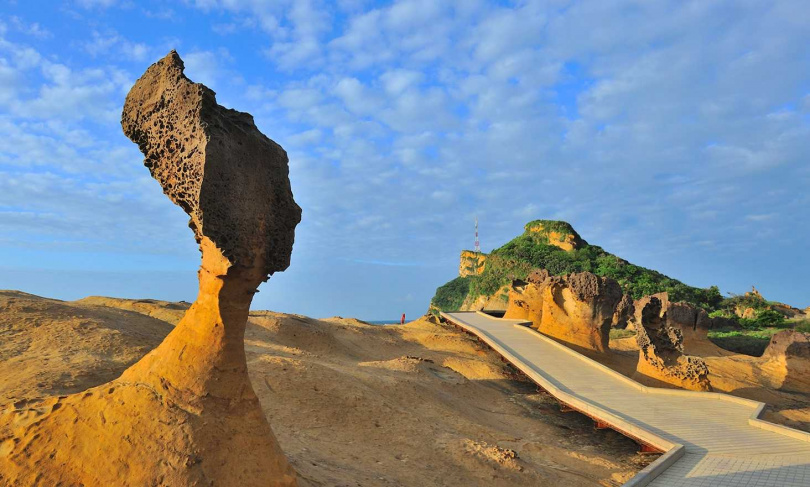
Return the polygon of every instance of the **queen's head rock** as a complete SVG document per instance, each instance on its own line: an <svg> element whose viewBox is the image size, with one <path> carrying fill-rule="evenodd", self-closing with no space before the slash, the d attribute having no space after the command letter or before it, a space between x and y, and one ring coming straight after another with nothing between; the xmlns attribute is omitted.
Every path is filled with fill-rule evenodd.
<svg viewBox="0 0 810 487"><path fill-rule="evenodd" d="M183 60L174 51L148 68L126 97L121 122L124 133L136 144L144 155L144 163L169 198L190 216L189 224L199 243L206 237L218 248L231 264L246 267L258 266L267 275L284 270L289 266L295 228L301 217L301 210L293 199L288 174L288 158L282 147L262 134L257 128L250 114L225 108L217 104L214 91L185 77Z"/></svg>
<svg viewBox="0 0 810 487"><path fill-rule="evenodd" d="M123 131L144 153L144 163L163 189L164 193L190 216L189 225L202 252L197 299L166 339L114 381L78 394L44 399L38 406L0 410L0 438L4 439L0 463L0 480L11 485L156 485L295 486L297 477L275 439L249 379L244 348L244 334L251 301L262 281L289 266L295 228L302 214L293 197L288 176L288 160L284 149L257 130L251 115L219 106L212 90L185 77L182 58L174 51L147 69L128 94L122 116Z"/></svg>

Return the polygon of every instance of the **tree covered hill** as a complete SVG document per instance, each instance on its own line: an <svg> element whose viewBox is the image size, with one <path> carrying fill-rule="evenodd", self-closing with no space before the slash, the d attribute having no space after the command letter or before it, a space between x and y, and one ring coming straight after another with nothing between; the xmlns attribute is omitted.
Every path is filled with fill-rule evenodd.
<svg viewBox="0 0 810 487"><path fill-rule="evenodd" d="M716 285L705 289L693 287L653 270L638 266L605 251L599 246L588 244L566 221L536 220L526 224L524 233L489 254L485 255L484 268L480 274L456 278L438 288L431 302L431 309L443 311L457 310L466 302L471 302L480 296L492 296L513 279L525 279L530 271L537 268L547 269L551 274L558 275L587 271L617 280L625 293L636 299L643 296L666 291L672 301L685 301L712 311L718 308L724 299Z"/></svg>

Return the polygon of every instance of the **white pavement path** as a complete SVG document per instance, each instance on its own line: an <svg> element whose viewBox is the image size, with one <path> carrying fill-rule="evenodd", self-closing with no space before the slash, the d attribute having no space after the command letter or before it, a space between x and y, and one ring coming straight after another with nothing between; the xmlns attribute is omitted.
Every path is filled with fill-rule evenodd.
<svg viewBox="0 0 810 487"><path fill-rule="evenodd" d="M668 390L645 387L601 365L525 326L525 321L499 319L479 312L441 313L445 319L475 334L545 389L562 401L632 436L668 452L625 485L726 487L751 486L810 487L810 434L756 419L764 404L723 394Z"/></svg>

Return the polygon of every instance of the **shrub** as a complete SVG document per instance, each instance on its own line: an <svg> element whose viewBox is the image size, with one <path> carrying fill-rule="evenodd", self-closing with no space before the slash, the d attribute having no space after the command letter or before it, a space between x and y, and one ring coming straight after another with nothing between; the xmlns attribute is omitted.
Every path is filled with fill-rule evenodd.
<svg viewBox="0 0 810 487"><path fill-rule="evenodd" d="M794 330L806 333L810 333L810 320L804 320L797 322L794 326Z"/></svg>
<svg viewBox="0 0 810 487"><path fill-rule="evenodd" d="M779 327L784 326L785 322L785 317L780 313L774 310L765 309L758 312L754 321L761 327Z"/></svg>
<svg viewBox="0 0 810 487"><path fill-rule="evenodd" d="M762 355L767 347L773 334L780 330L773 328L762 330L742 330L726 329L710 330L707 337L714 343L720 347L730 351L758 357Z"/></svg>
<svg viewBox="0 0 810 487"><path fill-rule="evenodd" d="M459 309L464 301L469 291L470 283L471 278L458 277L445 284L437 289L436 293L431 302L434 307L442 311L454 311Z"/></svg>

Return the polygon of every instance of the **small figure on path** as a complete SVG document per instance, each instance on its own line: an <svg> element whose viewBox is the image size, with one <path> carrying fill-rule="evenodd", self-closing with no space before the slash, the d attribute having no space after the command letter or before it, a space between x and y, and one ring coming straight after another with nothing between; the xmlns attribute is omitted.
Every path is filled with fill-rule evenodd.
<svg viewBox="0 0 810 487"><path fill-rule="evenodd" d="M401 325L404 325L405 323L405 313L403 313L401 317Z"/></svg>

